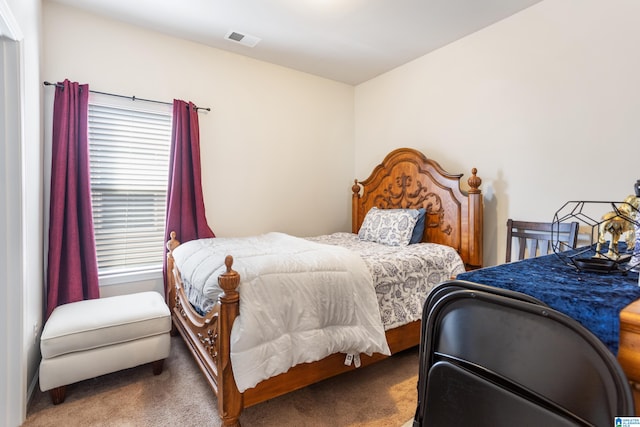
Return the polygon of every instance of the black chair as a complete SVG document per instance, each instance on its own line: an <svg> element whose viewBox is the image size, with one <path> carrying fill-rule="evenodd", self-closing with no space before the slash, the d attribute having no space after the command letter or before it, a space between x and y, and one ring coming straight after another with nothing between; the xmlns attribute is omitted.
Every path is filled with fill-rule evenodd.
<svg viewBox="0 0 640 427"><path fill-rule="evenodd" d="M579 228L579 222L559 222L553 223L541 222L519 221L508 219L507 223L506 262L511 262L512 254L512 244L516 240L518 249L517 260L534 257L542 255L546 255L553 252L553 244L557 245L558 250L562 251L575 248L576 247Z"/></svg>
<svg viewBox="0 0 640 427"><path fill-rule="evenodd" d="M422 317L422 325L427 325L428 314L439 299L446 294L456 290L477 290L496 294L511 298L518 299L540 305L545 306L547 305L534 297L523 293L472 282L461 280L450 280L441 283L432 290L425 302ZM421 332L421 343L425 343L426 337L426 328L422 327ZM424 368L423 364L420 364L420 371Z"/></svg>
<svg viewBox="0 0 640 427"><path fill-rule="evenodd" d="M413 427L465 425L493 427L530 426L613 426L615 416L635 416L633 396L627 379L616 359L603 343L576 321L523 294L495 289L484 289L468 282L450 281L433 290L426 302L423 317L423 339L420 346L420 367L418 383L418 406L413 423Z"/></svg>

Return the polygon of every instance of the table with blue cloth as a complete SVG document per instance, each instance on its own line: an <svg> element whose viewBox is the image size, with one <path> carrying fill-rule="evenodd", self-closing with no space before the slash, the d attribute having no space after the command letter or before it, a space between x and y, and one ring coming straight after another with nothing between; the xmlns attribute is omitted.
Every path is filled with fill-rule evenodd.
<svg viewBox="0 0 640 427"><path fill-rule="evenodd" d="M510 263L466 272L458 275L456 279L469 281L529 294L545 303L552 308L574 318L593 333L616 355L618 351L619 341L620 311L640 297L637 272L597 272L578 270L575 266L568 264L556 254L543 256Z"/></svg>

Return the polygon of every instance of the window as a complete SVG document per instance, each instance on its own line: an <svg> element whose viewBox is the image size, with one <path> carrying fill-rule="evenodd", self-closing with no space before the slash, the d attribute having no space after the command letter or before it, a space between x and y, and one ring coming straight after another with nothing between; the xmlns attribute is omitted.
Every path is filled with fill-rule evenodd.
<svg viewBox="0 0 640 427"><path fill-rule="evenodd" d="M170 106L160 106L156 109L135 109L130 106L125 107L112 103L102 103L91 97L89 103L88 123L89 133L90 173L94 228L100 280L124 275L130 280L136 280L131 276L161 271L164 255L164 234L166 198L172 119Z"/></svg>

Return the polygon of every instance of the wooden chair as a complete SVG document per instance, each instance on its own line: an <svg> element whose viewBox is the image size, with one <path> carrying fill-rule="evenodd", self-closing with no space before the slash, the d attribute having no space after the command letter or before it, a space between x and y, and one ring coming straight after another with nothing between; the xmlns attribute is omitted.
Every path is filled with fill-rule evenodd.
<svg viewBox="0 0 640 427"><path fill-rule="evenodd" d="M564 250L576 247L579 226L579 222L563 223L550 223L507 220L507 233L506 262L511 262L512 258L512 244L515 239L518 244L518 260L549 254L553 251L552 242L560 242L560 249Z"/></svg>

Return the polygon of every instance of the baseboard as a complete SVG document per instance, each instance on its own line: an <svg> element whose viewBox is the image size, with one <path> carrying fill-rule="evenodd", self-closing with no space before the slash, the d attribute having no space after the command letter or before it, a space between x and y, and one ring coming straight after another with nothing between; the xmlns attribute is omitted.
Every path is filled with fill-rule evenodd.
<svg viewBox="0 0 640 427"><path fill-rule="evenodd" d="M32 398L37 385L38 385L39 373L39 366L36 370L35 374L31 381L27 390L27 408Z"/></svg>

